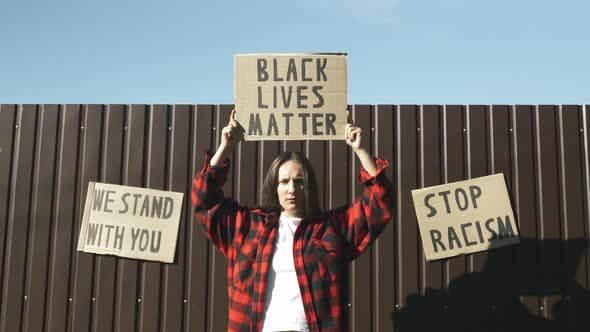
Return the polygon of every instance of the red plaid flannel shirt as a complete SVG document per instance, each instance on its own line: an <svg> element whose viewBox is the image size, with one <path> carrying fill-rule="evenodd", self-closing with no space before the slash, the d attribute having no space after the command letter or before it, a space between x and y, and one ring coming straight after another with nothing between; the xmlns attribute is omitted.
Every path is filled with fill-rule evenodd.
<svg viewBox="0 0 590 332"><path fill-rule="evenodd" d="M393 209L392 186L383 171L389 164L387 160L376 159L377 175L371 176L362 168L358 179L365 185L364 193L355 199L353 204L328 211L316 217L303 218L294 235L294 262L307 321L310 331L346 331L345 321L346 309L345 296L346 288L344 276L347 264L361 254L380 234L391 218ZM228 258L228 276L229 314L228 331L261 331L263 325L267 278L278 229L279 213L243 207L236 202L225 198L221 188L226 180L229 167L228 159L223 165L209 166L211 156L207 153L204 167L194 180L191 198L196 219L203 225L207 236L222 252Z"/></svg>

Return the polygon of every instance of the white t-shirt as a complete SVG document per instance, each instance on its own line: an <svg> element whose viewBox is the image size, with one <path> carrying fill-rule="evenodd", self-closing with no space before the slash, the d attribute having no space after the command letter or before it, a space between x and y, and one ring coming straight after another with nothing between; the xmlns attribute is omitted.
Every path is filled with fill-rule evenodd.
<svg viewBox="0 0 590 332"><path fill-rule="evenodd" d="M268 273L266 297L265 298L265 319L262 332L281 331L286 331L290 330L306 332L309 331L294 264L293 251L293 240L295 231L302 218L288 218L281 215L279 221L279 225L278 236L274 248L271 266Z"/></svg>

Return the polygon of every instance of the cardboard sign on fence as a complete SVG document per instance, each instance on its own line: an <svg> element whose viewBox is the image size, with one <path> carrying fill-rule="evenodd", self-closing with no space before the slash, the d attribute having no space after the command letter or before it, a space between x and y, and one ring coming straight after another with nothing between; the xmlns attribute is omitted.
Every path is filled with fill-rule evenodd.
<svg viewBox="0 0 590 332"><path fill-rule="evenodd" d="M491 249L503 246L519 243L518 233L503 174L496 174L488 176L421 189L413 190L412 194L420 231L425 256L428 261Z"/></svg>
<svg viewBox="0 0 590 332"><path fill-rule="evenodd" d="M235 107L238 122L244 127L244 140L297 140L304 139L327 140L344 139L344 131L347 120L346 114L347 102L347 55L341 54L303 53L305 54L235 54Z"/></svg>
<svg viewBox="0 0 590 332"><path fill-rule="evenodd" d="M178 231L184 193L173 192L101 183L89 182L82 224L79 237L77 250L91 253L117 255L117 256L170 263L174 260Z"/></svg>

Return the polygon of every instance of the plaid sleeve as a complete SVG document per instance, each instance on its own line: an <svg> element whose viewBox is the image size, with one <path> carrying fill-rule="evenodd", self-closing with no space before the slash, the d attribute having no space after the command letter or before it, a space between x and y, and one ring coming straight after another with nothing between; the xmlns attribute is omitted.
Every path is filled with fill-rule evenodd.
<svg viewBox="0 0 590 332"><path fill-rule="evenodd" d="M227 158L221 165L211 166L210 163L212 156L211 152L205 151L205 160L203 168L194 179L192 188L191 199L194 210L194 216L203 227L207 236L222 252L227 258L229 250L240 233L247 225L247 213L246 209L238 205L236 201L225 198L221 187L222 187L227 179L230 163Z"/></svg>
<svg viewBox="0 0 590 332"><path fill-rule="evenodd" d="M332 210L327 213L329 220L333 223L343 236L349 246L349 252L351 261L357 257L373 243L383 230L393 215L393 187L390 181L385 174L385 169L390 165L387 160L376 158L375 162L377 170L375 175L371 176L362 166L358 179L365 187L363 194L357 197L352 205L342 207Z"/></svg>

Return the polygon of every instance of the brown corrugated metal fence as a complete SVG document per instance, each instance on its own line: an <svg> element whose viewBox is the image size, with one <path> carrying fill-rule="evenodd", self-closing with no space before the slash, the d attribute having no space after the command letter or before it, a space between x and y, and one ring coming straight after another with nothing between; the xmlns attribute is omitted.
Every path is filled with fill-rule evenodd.
<svg viewBox="0 0 590 332"><path fill-rule="evenodd" d="M372 153L392 162L388 174L396 187L396 217L372 248L351 265L349 276L350 290L349 320L352 331L459 331L584 330L590 325L589 168L588 128L590 124L587 106L422 105L356 105L350 107L355 122L364 129ZM0 279L1 285L0 331L225 331L227 314L226 265L224 257L208 243L189 211L191 177L202 166L204 149L214 149L231 110L232 105L0 105ZM435 262L424 261L410 190L501 172L505 175L521 236L521 244ZM166 264L76 252L76 247L84 199L89 180L182 192L186 192L174 264ZM351 201L360 188L356 178L360 165L343 141L245 142L234 151L230 176L224 189L242 204L255 205L266 170L276 155L283 150L304 152L310 159L320 180L320 203L325 210Z"/></svg>

